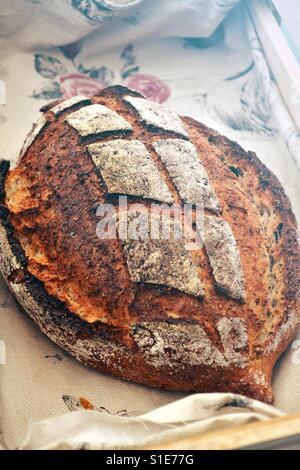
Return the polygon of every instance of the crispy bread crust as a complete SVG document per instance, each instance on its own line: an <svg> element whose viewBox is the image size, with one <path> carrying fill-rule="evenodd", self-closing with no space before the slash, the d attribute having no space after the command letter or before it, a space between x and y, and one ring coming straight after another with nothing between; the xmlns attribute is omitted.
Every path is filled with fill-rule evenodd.
<svg viewBox="0 0 300 470"><path fill-rule="evenodd" d="M96 218L95 207L106 200L105 186L86 151L86 144L96 140L83 141L64 121L70 110L55 118L50 109L46 109L47 125L22 158L17 168L7 175L7 163L3 163L0 181L4 184L6 196L1 213L1 269L17 299L45 334L83 363L109 373L152 386L183 391L240 393L271 403L273 399L271 384L272 367L293 338L298 321L299 308L300 255L296 222L289 201L276 177L265 167L253 153L244 151L235 143L189 118L182 118L192 141L196 147L221 204L223 217L230 225L238 244L246 282L247 299L244 305L216 291L205 249L193 255L207 295L203 300L165 287L133 284L129 276L121 245L118 240L102 242L95 237ZM132 109L123 100L123 95L142 96L121 87L109 87L93 98L93 102L103 104L115 110L130 122L134 130L131 139L141 140L155 159L151 146L155 140L177 136L155 129L145 129ZM245 335L245 342L237 349L223 339L230 333ZM177 191L161 162L156 161L175 200L180 201ZM223 319L228 319L235 329L229 331ZM113 140L113 136L107 135L104 141ZM161 340L167 346L160 350Z"/></svg>

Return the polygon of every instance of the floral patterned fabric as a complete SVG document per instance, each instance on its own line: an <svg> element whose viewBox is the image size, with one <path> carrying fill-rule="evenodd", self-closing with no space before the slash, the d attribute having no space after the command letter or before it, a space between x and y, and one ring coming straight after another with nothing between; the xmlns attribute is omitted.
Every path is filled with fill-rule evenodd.
<svg viewBox="0 0 300 470"><path fill-rule="evenodd" d="M292 201L296 215L300 221L299 154L299 133L291 121L265 60L263 51L241 3L236 0L51 0L0 0L0 88L1 98L6 89L6 106L0 104L0 155L15 162L27 133L39 115L39 109L52 100L72 97L79 94L93 95L107 85L119 83L138 90L157 103L164 103L179 113L194 117L240 143L246 148L257 152L260 157L279 177ZM35 423L24 447L63 446L68 435L67 447L79 447L89 435L90 447L102 447L100 435L111 436L110 445L129 445L129 441L120 443L114 433L107 434L108 427L128 425L127 417L140 415L172 403L171 407L150 414L152 437L143 435L144 442L155 442L165 437L165 423L173 423L173 417L193 416L197 404L199 423L188 419L189 431L215 429L254 419L266 419L282 412L252 403L249 413L245 412L245 401L236 399L233 413L217 414L218 404L224 397L194 396L176 404L181 394L152 390L96 373L80 365L45 338L19 310L2 280L0 286L0 340L6 344L8 363L0 366L0 383L1 421L5 443L10 449L22 445L30 423ZM284 356L274 376L276 406L285 412L300 411L300 381L296 381L298 367L291 361L291 348ZM100 431L91 436L88 426L94 422ZM62 415L67 412L64 417L47 421L48 416ZM188 429L178 427L177 438ZM69 411L80 410L80 416ZM76 436L72 442L72 428Z"/></svg>

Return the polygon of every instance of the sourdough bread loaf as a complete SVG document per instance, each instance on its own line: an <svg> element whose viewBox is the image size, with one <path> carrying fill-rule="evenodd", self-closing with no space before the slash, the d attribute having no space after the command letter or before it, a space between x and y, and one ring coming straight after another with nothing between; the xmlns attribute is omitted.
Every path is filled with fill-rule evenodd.
<svg viewBox="0 0 300 470"><path fill-rule="evenodd" d="M182 117L135 92L120 86L113 86L90 98L81 96L53 104L43 109L41 117L25 141L18 164L10 172L8 162L1 162L0 258L1 270L16 298L43 332L80 361L101 371L151 386L187 392L236 392L271 403L273 399L271 380L274 364L293 338L299 319L300 255L296 223L289 201L276 177L251 153L190 118ZM191 249L186 237L151 237L152 222L159 229L176 229L175 206L182 216L187 204L192 218L197 216L197 207L202 208L200 227L194 219L192 227L198 238ZM147 225L146 236L121 236L121 222L126 212L128 221L136 227L142 210L151 215L151 227ZM116 236L99 236L100 207L106 207ZM120 207L118 195L127 204L126 209Z"/></svg>

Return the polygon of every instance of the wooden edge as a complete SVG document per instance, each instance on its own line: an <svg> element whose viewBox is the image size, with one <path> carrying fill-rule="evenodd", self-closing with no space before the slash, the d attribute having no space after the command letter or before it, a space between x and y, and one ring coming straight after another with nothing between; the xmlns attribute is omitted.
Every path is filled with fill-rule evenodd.
<svg viewBox="0 0 300 470"><path fill-rule="evenodd" d="M262 448L262 444L269 444L272 442L298 436L300 441L300 413L292 416L269 419L266 421L253 423L222 430L206 433L199 436L194 436L171 442L166 442L148 449L152 450L230 450L246 448L247 447L258 446Z"/></svg>

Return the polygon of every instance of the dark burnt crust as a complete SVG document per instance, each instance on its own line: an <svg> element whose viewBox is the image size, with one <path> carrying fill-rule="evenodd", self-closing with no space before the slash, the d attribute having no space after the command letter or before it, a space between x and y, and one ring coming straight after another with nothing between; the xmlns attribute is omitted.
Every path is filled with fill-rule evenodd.
<svg viewBox="0 0 300 470"><path fill-rule="evenodd" d="M130 95L135 97L146 98L143 94L135 90L130 89L125 86L119 85L113 85L105 88L95 95L96 96L104 97L112 95L112 94L117 97L121 98L125 95Z"/></svg>
<svg viewBox="0 0 300 470"><path fill-rule="evenodd" d="M4 185L6 177L8 173L10 166L10 162L6 160L1 160L0 163L0 202L4 202L3 201L5 197Z"/></svg>
<svg viewBox="0 0 300 470"><path fill-rule="evenodd" d="M56 117L60 116L60 115L65 113L65 111L74 111L80 108L89 104L91 104L91 100L90 98L86 98L86 99L72 105L67 108L62 110L55 114ZM52 111L55 106L51 106L53 107L49 108L49 111ZM64 101L63 99L62 102ZM58 104L60 104L59 102Z"/></svg>
<svg viewBox="0 0 300 470"><path fill-rule="evenodd" d="M60 99L56 100L46 104L40 108L40 112L43 113L45 113L52 109L54 107L58 105L64 101L63 99Z"/></svg>
<svg viewBox="0 0 300 470"><path fill-rule="evenodd" d="M132 96L136 96L138 98L147 98L143 94L121 85L113 85L107 87L99 92L96 96L108 96L113 93L115 96L122 97L128 94ZM52 109L65 101L64 99L59 99L46 104L40 108L40 113L47 113ZM59 118L60 114L70 113L75 108L80 108L86 103L80 102L71 107L66 109L56 117ZM88 101L91 101L91 98L88 98Z"/></svg>
<svg viewBox="0 0 300 470"><path fill-rule="evenodd" d="M131 135L133 131L129 130L121 130L119 131L103 131L98 134L96 133L91 135L85 136L79 136L79 138L80 142L84 145L88 145L99 141L99 139L111 138L115 139L116 138L126 138L126 137ZM70 109L67 110L70 111Z"/></svg>

